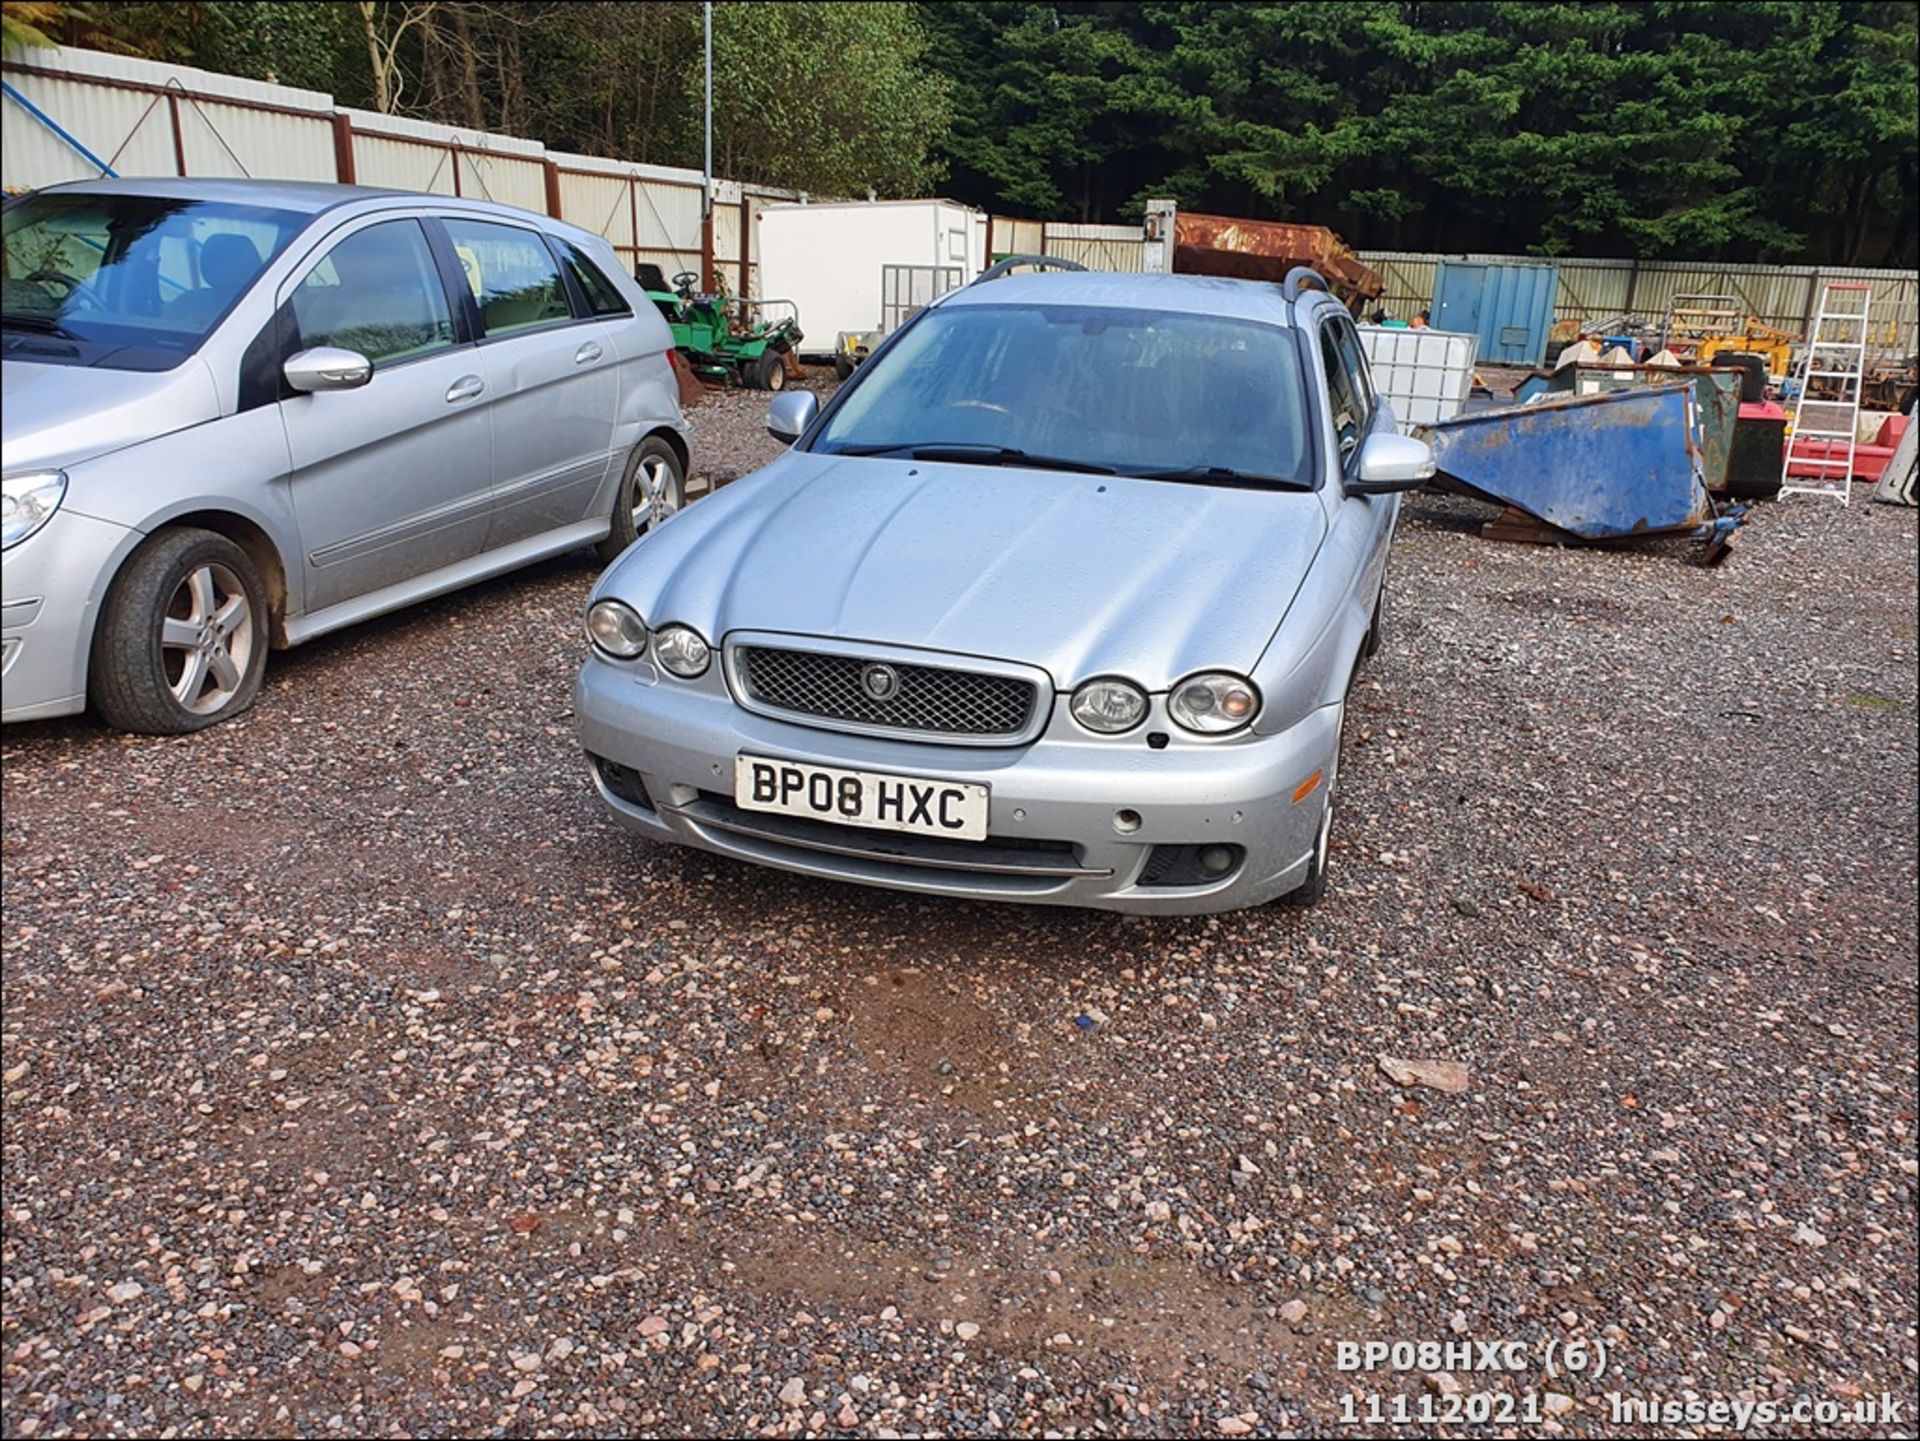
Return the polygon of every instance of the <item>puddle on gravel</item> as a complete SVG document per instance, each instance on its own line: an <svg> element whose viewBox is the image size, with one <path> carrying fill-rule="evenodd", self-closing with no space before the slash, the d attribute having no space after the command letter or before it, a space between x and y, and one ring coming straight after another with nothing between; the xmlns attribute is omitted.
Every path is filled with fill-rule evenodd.
<svg viewBox="0 0 1920 1441"><path fill-rule="evenodd" d="M967 994L960 983L910 967L889 968L848 987L845 996L850 1012L846 1029L855 1065L876 1079L918 1094L941 1097L971 1114L1004 1116L1035 1108L1028 1088L1036 1058L1011 1025L985 1002Z"/></svg>

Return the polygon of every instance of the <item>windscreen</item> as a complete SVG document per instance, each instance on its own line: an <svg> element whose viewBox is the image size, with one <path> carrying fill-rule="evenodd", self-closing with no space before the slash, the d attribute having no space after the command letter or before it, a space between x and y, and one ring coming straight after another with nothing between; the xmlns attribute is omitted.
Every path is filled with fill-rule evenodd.
<svg viewBox="0 0 1920 1441"><path fill-rule="evenodd" d="M50 193L25 197L4 211L4 287L0 297L0 326L6 358L149 371L170 369L193 352L309 218L303 214L263 207L160 196Z"/></svg>
<svg viewBox="0 0 1920 1441"><path fill-rule="evenodd" d="M1303 388L1292 337L1284 328L1235 318L1145 309L1057 305L965 305L944 306L923 315L863 374L812 445L816 451L838 452L941 445L999 447L1140 474L1215 467L1295 484L1310 479Z"/></svg>

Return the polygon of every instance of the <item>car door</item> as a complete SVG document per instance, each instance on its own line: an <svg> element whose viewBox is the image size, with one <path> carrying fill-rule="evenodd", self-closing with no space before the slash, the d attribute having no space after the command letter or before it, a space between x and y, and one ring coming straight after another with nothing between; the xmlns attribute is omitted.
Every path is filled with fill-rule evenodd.
<svg viewBox="0 0 1920 1441"><path fill-rule="evenodd" d="M528 226L448 215L442 221L468 283L479 326L480 356L489 387L493 436L493 516L485 546L490 550L526 541L586 520L608 471L619 404L618 354L611 333L617 320L595 318L564 277L544 234Z"/></svg>
<svg viewBox="0 0 1920 1441"><path fill-rule="evenodd" d="M291 455L290 487L306 568L309 613L408 581L478 555L485 541L491 507L491 464L485 381L475 349L467 340L419 218L375 218L337 235L284 288L283 326L292 329L288 352L331 345L360 353L372 362L372 378L359 388L295 395L280 402Z"/></svg>
<svg viewBox="0 0 1920 1441"><path fill-rule="evenodd" d="M1355 475L1366 438L1377 428L1390 426L1390 411L1381 405L1374 391L1357 332L1348 316L1336 313L1321 323L1320 344L1343 479ZM1349 552L1354 582L1350 599L1357 606L1370 607L1384 572L1399 500L1398 495L1347 495L1338 509L1328 540Z"/></svg>

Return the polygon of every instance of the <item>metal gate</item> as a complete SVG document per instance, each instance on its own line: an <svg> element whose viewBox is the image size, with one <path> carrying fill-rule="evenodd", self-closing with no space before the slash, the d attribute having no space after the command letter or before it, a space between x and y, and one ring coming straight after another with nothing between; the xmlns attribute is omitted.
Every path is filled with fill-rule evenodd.
<svg viewBox="0 0 1920 1441"><path fill-rule="evenodd" d="M964 283L964 267L928 266L886 264L882 266L882 331L888 335L915 311L948 292L960 288Z"/></svg>

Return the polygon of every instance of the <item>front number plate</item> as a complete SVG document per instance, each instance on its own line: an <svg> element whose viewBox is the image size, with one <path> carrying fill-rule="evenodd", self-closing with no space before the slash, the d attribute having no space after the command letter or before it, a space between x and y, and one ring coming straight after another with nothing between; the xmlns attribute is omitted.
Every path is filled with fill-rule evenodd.
<svg viewBox="0 0 1920 1441"><path fill-rule="evenodd" d="M980 842L986 838L990 789L987 785L897 776L742 755L736 756L735 803L743 809L797 816L860 827Z"/></svg>

